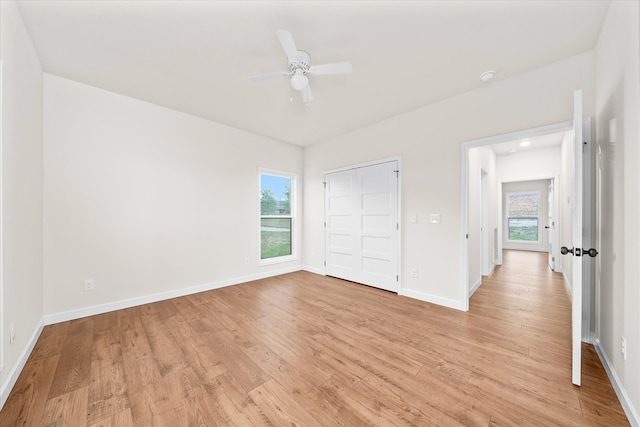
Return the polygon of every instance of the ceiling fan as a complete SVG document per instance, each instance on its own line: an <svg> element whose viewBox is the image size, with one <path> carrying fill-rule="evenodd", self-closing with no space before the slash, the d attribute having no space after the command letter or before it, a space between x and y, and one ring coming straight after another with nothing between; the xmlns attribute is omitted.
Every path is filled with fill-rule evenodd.
<svg viewBox="0 0 640 427"><path fill-rule="evenodd" d="M290 83L292 88L300 92L303 101L307 104L313 99L307 75L317 75L342 74L351 73L352 69L352 62L342 62L325 64L310 66L310 56L307 52L297 49L290 31L278 30L277 35L288 60L288 71L283 71L259 75L250 77L250 81L257 82L282 77L290 77Z"/></svg>

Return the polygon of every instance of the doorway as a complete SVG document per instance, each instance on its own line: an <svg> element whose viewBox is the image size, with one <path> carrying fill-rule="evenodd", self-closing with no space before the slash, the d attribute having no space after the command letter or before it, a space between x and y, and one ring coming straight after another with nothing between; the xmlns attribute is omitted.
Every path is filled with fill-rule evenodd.
<svg viewBox="0 0 640 427"><path fill-rule="evenodd" d="M493 255L496 267L502 264L502 244L503 238L502 209L502 181L553 180L557 187L562 180L556 169L545 168L550 156L541 149L538 160L510 168L502 166L498 177L495 154L492 147L502 146L504 157L520 155L511 153L534 140L536 146L539 142L547 146L556 146L555 156L558 162L566 162L570 159L559 159L566 154L557 151L557 145L564 144L572 130L572 121L555 124L472 141L462 144L461 157L461 169L463 234L461 236L461 242L464 271L461 285L468 296L480 278L478 269L474 265L484 266L483 258L486 254ZM488 210L489 228L484 223L481 227L478 219L485 208L480 205L478 196L472 196L474 191L481 194L486 185L495 195ZM481 228L490 230L494 224L495 241L493 253L481 248L487 247L481 242L488 237L490 232L481 237ZM563 190L569 192L570 180L565 179ZM509 144L517 145L516 149L509 149ZM561 191L556 191L554 197L559 198ZM566 228L570 236L571 228L569 224ZM488 180L487 184L481 184L482 180ZM570 224L570 216L564 220ZM486 176L481 171L487 172ZM562 217L556 223L561 222Z"/></svg>

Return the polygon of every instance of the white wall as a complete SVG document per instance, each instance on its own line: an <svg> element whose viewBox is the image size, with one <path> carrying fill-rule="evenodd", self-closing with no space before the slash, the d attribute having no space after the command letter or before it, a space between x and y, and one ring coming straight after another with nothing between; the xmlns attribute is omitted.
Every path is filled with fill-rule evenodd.
<svg viewBox="0 0 640 427"><path fill-rule="evenodd" d="M495 266L494 230L497 226L498 216L496 154L490 146L473 148L469 150L469 253L469 283L472 288L481 283L482 273L482 196L482 171L487 172L487 190L488 216L487 220L488 224L488 244L486 249L490 270Z"/></svg>
<svg viewBox="0 0 640 427"><path fill-rule="evenodd" d="M391 118L304 149L305 182L304 219L304 263L308 268L322 270L324 246L323 231L323 196L322 175L325 170L398 155L402 158L402 260L403 293L419 298L463 309L466 298L462 277L460 237L462 228L460 194L460 158L461 142L572 120L573 91L582 87L585 91L586 114L592 114L593 54L586 53L501 81L497 80L486 86ZM441 224L431 224L426 220L431 212L441 214ZM418 279L409 278L408 268L416 266L421 273ZM409 223L408 218L416 213L420 220L415 224Z"/></svg>
<svg viewBox="0 0 640 427"><path fill-rule="evenodd" d="M40 331L43 309L42 274L42 247L43 236L42 213L43 175L42 118L42 69L14 1L0 1L1 28L0 41L0 58L3 66L2 87L2 237L2 275L0 285L4 290L1 309L2 339L0 346L3 350L4 368L0 374L0 407L2 406L21 368L22 356L30 350L30 344ZM9 327L11 322L15 322L16 339L14 343L9 344Z"/></svg>
<svg viewBox="0 0 640 427"><path fill-rule="evenodd" d="M530 180L534 180L553 177L559 175L561 170L561 148L559 146L523 151L502 155L498 155L496 159L497 171L497 177L500 182L510 182Z"/></svg>
<svg viewBox="0 0 640 427"><path fill-rule="evenodd" d="M302 149L297 147L51 75L44 74L44 282L45 312L50 322L78 316L87 307L115 307L114 303L152 296L168 297L189 289L210 287L299 268L301 261L258 267L259 239L258 220L259 198L258 168L263 167L302 174ZM85 278L95 280L95 291L82 291Z"/></svg>
<svg viewBox="0 0 640 427"><path fill-rule="evenodd" d="M529 150L496 156L498 182L509 183L527 181L534 181L560 176L562 171L561 160L561 146ZM548 238L547 233L542 233L541 243L537 245L512 243L507 241L508 235L506 230L507 226L504 216L506 206L503 200L503 222L503 248L508 249L513 249L543 251L548 251ZM547 225L547 190L548 181L546 183L538 182L538 188L541 192L543 212L541 216L541 225ZM571 228L571 223L565 224L558 221L561 228ZM508 191L503 187L503 199Z"/></svg>
<svg viewBox="0 0 640 427"><path fill-rule="evenodd" d="M602 167L602 216L604 220L597 231L602 237L600 259L601 281L599 289L600 298L597 302L596 337L619 387L628 398L628 411L633 414L632 424L640 425L640 312L640 229L638 222L640 215L640 90L640 24L639 2L612 2L595 50L595 80L596 144L597 160ZM627 339L627 360L623 359L620 349L622 335ZM611 132L611 119L616 121L616 132Z"/></svg>

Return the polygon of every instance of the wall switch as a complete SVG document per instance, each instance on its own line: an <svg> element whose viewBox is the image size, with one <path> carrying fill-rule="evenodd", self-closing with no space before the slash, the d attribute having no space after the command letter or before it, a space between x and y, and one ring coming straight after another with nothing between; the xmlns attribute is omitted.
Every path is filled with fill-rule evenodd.
<svg viewBox="0 0 640 427"><path fill-rule="evenodd" d="M93 291L95 288L95 284L93 279L88 279L84 281L84 291Z"/></svg>
<svg viewBox="0 0 640 427"><path fill-rule="evenodd" d="M440 222L440 214L430 214L430 223L435 224L441 223Z"/></svg>
<svg viewBox="0 0 640 427"><path fill-rule="evenodd" d="M624 336L621 339L621 353L623 357L624 360L627 360L626 344L626 340Z"/></svg>
<svg viewBox="0 0 640 427"><path fill-rule="evenodd" d="M413 278L417 278L418 276L418 269L416 268L412 268L411 271L411 277Z"/></svg>
<svg viewBox="0 0 640 427"><path fill-rule="evenodd" d="M14 343L16 335L15 330L15 322L11 322L10 326L10 330L9 343L12 344Z"/></svg>

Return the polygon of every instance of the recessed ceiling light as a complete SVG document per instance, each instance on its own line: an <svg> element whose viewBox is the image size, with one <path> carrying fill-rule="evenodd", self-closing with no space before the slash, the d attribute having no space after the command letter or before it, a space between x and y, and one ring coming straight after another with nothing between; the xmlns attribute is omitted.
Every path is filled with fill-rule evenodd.
<svg viewBox="0 0 640 427"><path fill-rule="evenodd" d="M482 82L487 82L494 78L496 71L490 70L485 72L480 75L480 78Z"/></svg>
<svg viewBox="0 0 640 427"><path fill-rule="evenodd" d="M532 143L530 142L532 141L526 140L523 141L519 144L524 147L528 146Z"/></svg>
<svg viewBox="0 0 640 427"><path fill-rule="evenodd" d="M516 149L512 149L511 148L510 153L515 153L516 151Z"/></svg>

